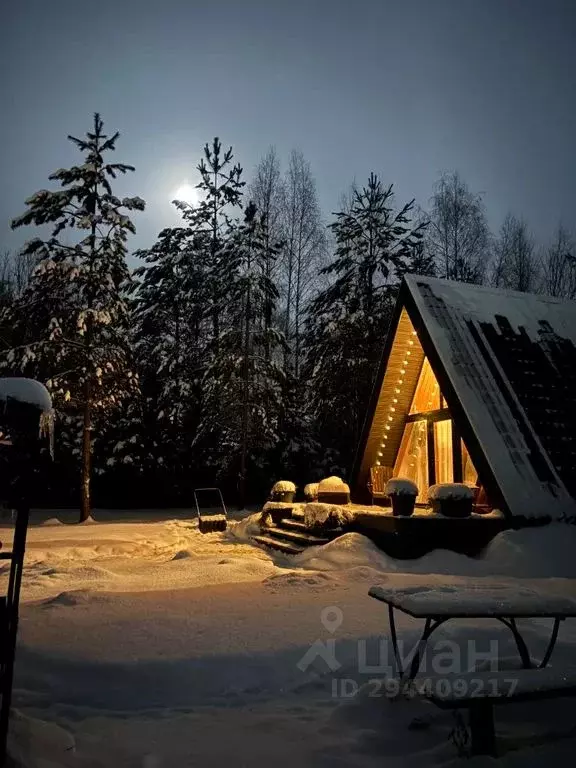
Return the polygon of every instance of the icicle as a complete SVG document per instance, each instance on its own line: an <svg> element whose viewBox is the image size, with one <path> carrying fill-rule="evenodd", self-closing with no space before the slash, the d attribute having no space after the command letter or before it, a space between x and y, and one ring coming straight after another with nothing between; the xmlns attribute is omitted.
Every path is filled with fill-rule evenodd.
<svg viewBox="0 0 576 768"><path fill-rule="evenodd" d="M54 434L55 412L52 408L50 410L42 412L40 416L39 433L40 437L48 436L49 440L49 449L51 458L54 459Z"/></svg>

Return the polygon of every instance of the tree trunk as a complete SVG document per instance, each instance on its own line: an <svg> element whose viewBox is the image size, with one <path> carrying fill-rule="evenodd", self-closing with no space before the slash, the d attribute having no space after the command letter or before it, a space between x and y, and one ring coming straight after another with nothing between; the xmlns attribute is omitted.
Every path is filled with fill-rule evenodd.
<svg viewBox="0 0 576 768"><path fill-rule="evenodd" d="M79 522L84 522L90 517L91 511L91 491L90 487L91 475L91 398L90 383L88 379L84 386L84 401L82 448L82 476L81 499L81 510Z"/></svg>
<svg viewBox="0 0 576 768"><path fill-rule="evenodd" d="M247 457L249 442L249 368L250 342L250 287L247 288L245 317L244 336L243 385L242 424L241 441L241 452L239 486L239 503L242 509L245 507L246 499L246 489Z"/></svg>

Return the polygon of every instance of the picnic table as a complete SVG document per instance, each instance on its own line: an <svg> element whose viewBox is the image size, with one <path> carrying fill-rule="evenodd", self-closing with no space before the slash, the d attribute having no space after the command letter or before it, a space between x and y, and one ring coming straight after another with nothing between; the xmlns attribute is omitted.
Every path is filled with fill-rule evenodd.
<svg viewBox="0 0 576 768"><path fill-rule="evenodd" d="M561 622L568 618L576 618L576 598L555 594L544 588L540 583L524 579L520 580L494 581L475 578L474 582L439 587L413 586L394 588L383 586L372 586L368 594L373 598L387 604L391 637L395 660L401 677L406 678L399 652L395 619L395 610L425 621L424 627L411 659L408 680L415 678L420 666L422 656L429 638L438 628L449 620L460 619L495 619L503 624L512 632L523 668L545 667L551 658L557 639ZM518 627L517 619L545 618L554 620L547 648L540 662L536 662L532 659L525 641Z"/></svg>
<svg viewBox="0 0 576 768"><path fill-rule="evenodd" d="M576 618L576 598L555 594L536 582L525 580L491 581L483 578L473 581L436 587L412 586L401 588L374 586L368 591L371 597L387 605L395 663L405 692L411 683L414 691L427 697L442 708L454 709L465 707L469 708L472 754L497 754L492 705L524 700L576 695L576 670L546 669L555 647L561 622L569 618ZM442 687L431 685L431 679L416 680L426 646L431 635L446 622L454 619L488 619L500 621L513 635L523 668L512 675L510 671L484 672L472 671L444 677ZM425 621L421 636L409 659L409 668L405 671L399 649L395 620L395 610ZM517 624L517 619L553 619L553 624L546 649L540 662L533 659Z"/></svg>

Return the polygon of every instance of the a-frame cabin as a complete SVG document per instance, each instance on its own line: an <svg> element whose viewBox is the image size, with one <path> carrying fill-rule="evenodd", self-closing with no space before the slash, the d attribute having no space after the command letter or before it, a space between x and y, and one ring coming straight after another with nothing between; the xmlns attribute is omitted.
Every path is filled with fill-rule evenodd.
<svg viewBox="0 0 576 768"><path fill-rule="evenodd" d="M367 485L372 467L383 466L389 474L414 479L420 492L417 502L425 503L429 485L441 482L464 482L481 487L480 494L489 507L498 508L507 516L555 518L576 518L576 302L430 278L407 276L402 284L392 324L384 348L354 468L353 492L357 501L368 501Z"/></svg>

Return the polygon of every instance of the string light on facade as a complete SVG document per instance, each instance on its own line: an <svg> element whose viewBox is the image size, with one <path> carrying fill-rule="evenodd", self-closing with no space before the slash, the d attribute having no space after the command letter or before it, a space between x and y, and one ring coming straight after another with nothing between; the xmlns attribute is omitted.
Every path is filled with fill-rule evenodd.
<svg viewBox="0 0 576 768"><path fill-rule="evenodd" d="M400 378L398 379L394 388L394 395L401 394L404 377L407 372L407 367L410 361L409 357L412 353L411 347L414 345L414 341L411 337L407 342L407 346L401 363L403 367L400 370ZM391 424L386 424L384 428L384 434L380 445L380 449L377 454L378 458L376 462L377 466L381 464L379 459L383 456L383 452L386 448L388 435L387 434L391 428ZM394 415L397 410L395 406L398 402L398 397L392 397L392 404L388 407L389 413L387 417L387 422L394 422ZM410 336L415 336L418 334L413 330Z"/></svg>

